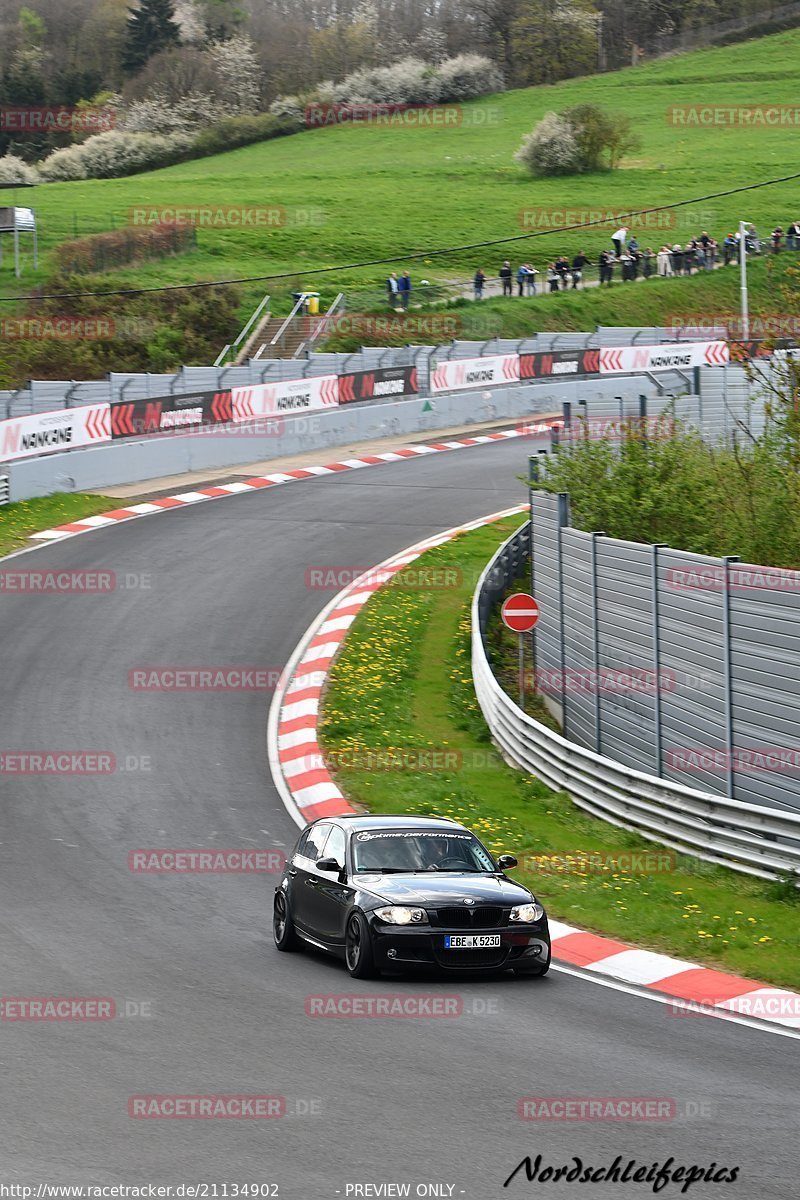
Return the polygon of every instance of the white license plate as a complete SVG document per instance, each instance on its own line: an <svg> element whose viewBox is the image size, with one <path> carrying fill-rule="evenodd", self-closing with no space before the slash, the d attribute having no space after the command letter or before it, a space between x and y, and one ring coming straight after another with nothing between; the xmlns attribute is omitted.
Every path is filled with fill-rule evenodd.
<svg viewBox="0 0 800 1200"><path fill-rule="evenodd" d="M444 935L444 949L477 949L496 948L501 946L501 934L483 935L472 935Z"/></svg>

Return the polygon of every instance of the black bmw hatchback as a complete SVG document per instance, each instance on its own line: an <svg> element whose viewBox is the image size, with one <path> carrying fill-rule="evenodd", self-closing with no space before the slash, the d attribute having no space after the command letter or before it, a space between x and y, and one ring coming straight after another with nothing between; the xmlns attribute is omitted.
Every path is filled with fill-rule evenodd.
<svg viewBox="0 0 800 1200"><path fill-rule="evenodd" d="M400 971L425 967L457 972L513 969L518 975L543 976L550 966L550 940L546 912L529 890L502 874L517 863L511 855L503 855L496 861L470 830L449 819L353 815L318 820L303 830L275 890L273 929L277 950L289 951L304 943L343 958L352 977L364 979L386 970Z"/></svg>

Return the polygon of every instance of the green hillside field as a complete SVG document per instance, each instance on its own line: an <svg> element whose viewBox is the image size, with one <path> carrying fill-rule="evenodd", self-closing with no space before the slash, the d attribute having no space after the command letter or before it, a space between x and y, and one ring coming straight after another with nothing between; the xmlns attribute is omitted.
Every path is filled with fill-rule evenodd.
<svg viewBox="0 0 800 1200"><path fill-rule="evenodd" d="M134 177L47 185L3 195L36 206L41 229L42 266L15 283L7 255L0 276L4 296L28 291L52 270L50 252L60 241L125 224L131 209L208 205L278 206L287 212L286 224L271 228L198 230L198 248L185 255L115 273L120 284L148 286L263 274L293 273L292 279L243 289L243 311L266 291L283 295L301 282L298 272L312 270L304 285L322 291L323 302L343 287L379 286L387 267L316 274L318 269L397 254L400 269L405 254L523 234L522 213L533 208L573 213L650 208L800 171L800 106L796 105L797 63L800 59L800 29L749 42L669 58L614 73L497 95L464 105L458 124L424 127L365 125L318 129ZM523 136L547 111L590 101L632 115L643 148L616 172L534 181L512 159ZM685 240L706 227L721 239L740 217L754 221L762 234L800 215L800 180L733 197L699 202L678 210L667 226L657 224L639 234L642 245ZM592 254L609 241L611 229L552 233L514 245L461 252L408 264L414 277L451 282L469 278L478 264L494 276L503 257L533 261L540 269L559 252L573 253L584 246ZM767 126L673 125L667 115L674 105L719 106L782 105L797 111L797 122ZM537 231L547 228L548 217L529 215Z"/></svg>

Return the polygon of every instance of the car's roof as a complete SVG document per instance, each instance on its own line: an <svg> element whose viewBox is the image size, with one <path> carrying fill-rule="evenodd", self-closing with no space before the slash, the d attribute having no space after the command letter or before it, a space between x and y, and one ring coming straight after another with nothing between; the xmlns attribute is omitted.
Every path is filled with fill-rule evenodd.
<svg viewBox="0 0 800 1200"><path fill-rule="evenodd" d="M382 815L346 814L330 818L322 818L322 820L341 822L348 831L407 828L432 829L439 829L443 831L463 830L467 828L448 817L428 817L399 815Z"/></svg>

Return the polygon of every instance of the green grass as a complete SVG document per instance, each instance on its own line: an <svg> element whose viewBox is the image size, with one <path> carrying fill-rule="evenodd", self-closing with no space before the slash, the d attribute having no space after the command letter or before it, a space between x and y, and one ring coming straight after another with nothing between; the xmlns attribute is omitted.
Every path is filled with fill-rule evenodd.
<svg viewBox="0 0 800 1200"><path fill-rule="evenodd" d="M772 128L676 128L667 122L667 107L674 104L795 104L800 29L763 39L672 57L627 70L493 96L466 104L461 126L443 128L338 127L315 130L129 178L46 185L17 193L17 203L34 203L39 215L43 264L38 273L27 270L19 284L4 270L2 292L19 294L42 280L50 266L49 251L62 240L124 224L131 206L226 204L285 207L288 211L322 209L325 220L319 227L288 226L269 230L200 229L196 252L119 272L119 279L143 286L294 271L521 234L520 211L532 207L627 209L649 207L779 176L797 168L797 129L789 125ZM617 172L534 182L511 159L524 134L549 110L589 101L631 114L644 147ZM641 240L685 240L704 226L723 236L741 216L755 221L762 233L799 215L797 184L789 183L677 211L680 226ZM444 279L469 276L479 263L493 276L504 256L531 258L538 267L558 253L606 245L611 232L552 233L545 238L411 264L415 278ZM313 277L325 300L342 286L381 280L384 267ZM253 285L244 297L243 308L267 288Z"/></svg>
<svg viewBox="0 0 800 1200"><path fill-rule="evenodd" d="M491 745L469 676L469 599L477 573L520 520L510 518L431 551L416 565L460 568L462 584L439 590L415 591L389 586L376 593L354 623L334 668L325 699L321 735L326 751L355 755L394 748L398 770L365 769L353 762L336 773L341 787L356 804L376 813L447 814L471 826L494 852L510 851L518 855L618 855L628 851L658 849L652 843L586 815L563 794L553 794L539 781L509 767ZM800 986L797 926L799 892L679 856L673 870L641 875L620 871L517 874L535 890L554 918L640 945L783 986ZM438 751L440 758L412 764L402 755L409 751ZM441 770L455 762L444 755L460 755L458 769Z"/></svg>
<svg viewBox="0 0 800 1200"><path fill-rule="evenodd" d="M119 502L108 497L77 493L73 494L56 493L50 496L23 501L0 507L0 557L24 546L30 534L107 511L119 506Z"/></svg>

